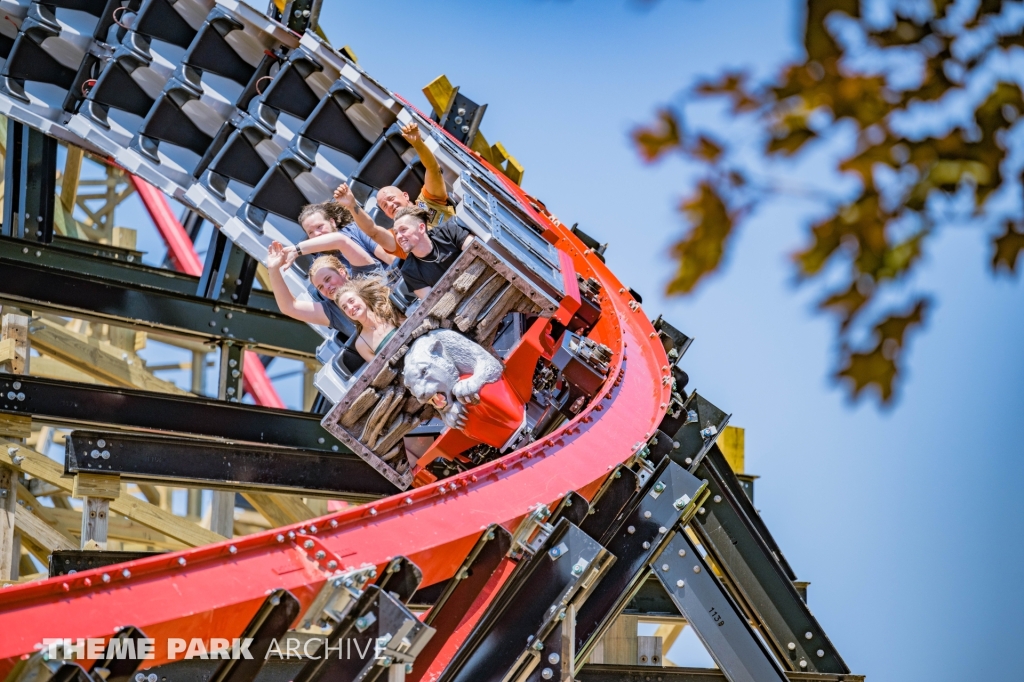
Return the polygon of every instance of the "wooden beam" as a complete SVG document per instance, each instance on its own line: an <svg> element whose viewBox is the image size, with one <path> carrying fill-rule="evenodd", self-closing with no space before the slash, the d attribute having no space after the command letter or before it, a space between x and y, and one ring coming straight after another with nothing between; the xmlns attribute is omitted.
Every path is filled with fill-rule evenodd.
<svg viewBox="0 0 1024 682"><path fill-rule="evenodd" d="M110 509L183 543L187 546L198 546L221 541L224 537L203 528L187 520L121 491L117 499L111 501ZM0 438L0 464L6 464L35 477L59 487L69 493L73 491L73 480L69 477L64 477L63 467L52 459L23 445Z"/></svg>
<svg viewBox="0 0 1024 682"><path fill-rule="evenodd" d="M106 550L108 542L108 522L110 514L110 500L86 496L83 500L83 506L80 537L80 549L88 549L91 543L96 543L100 549Z"/></svg>
<svg viewBox="0 0 1024 682"><path fill-rule="evenodd" d="M234 520L235 492L227 490L212 490L210 530L228 537L233 536Z"/></svg>
<svg viewBox="0 0 1024 682"><path fill-rule="evenodd" d="M84 152L82 148L67 144L67 154L61 187L60 202L66 212L73 213L75 207Z"/></svg>
<svg viewBox="0 0 1024 682"><path fill-rule="evenodd" d="M600 643L602 646L591 654L590 662L608 665L637 665L637 650L638 645L637 636L638 616L620 614L613 622L602 638ZM602 660L596 660L599 656Z"/></svg>
<svg viewBox="0 0 1024 682"><path fill-rule="evenodd" d="M40 319L31 336L32 343L39 352L57 359L94 378L119 386L180 395L190 395L190 393L167 381L157 378L145 369L144 362L134 352L119 348L114 345L71 330L47 319Z"/></svg>
<svg viewBox="0 0 1024 682"><path fill-rule="evenodd" d="M78 549L78 545L71 542L61 533L37 516L19 504L16 509L16 523L22 534L44 549L48 555L56 550L69 550Z"/></svg>
<svg viewBox="0 0 1024 682"><path fill-rule="evenodd" d="M25 315L9 313L3 314L0 320L0 340L14 340L14 347L8 359L0 362L0 371L6 371L13 374L27 374L29 370L29 317Z"/></svg>
<svg viewBox="0 0 1024 682"><path fill-rule="evenodd" d="M31 435L31 417L29 416L0 413L0 438L23 439L28 439Z"/></svg>
<svg viewBox="0 0 1024 682"><path fill-rule="evenodd" d="M654 635L662 640L662 658L664 665L676 665L668 659L667 655L685 628L686 621L681 619L673 623L662 623L658 625Z"/></svg>
<svg viewBox="0 0 1024 682"><path fill-rule="evenodd" d="M79 473L74 476L72 492L72 497L76 498L91 497L110 500L117 499L123 492L119 475L98 474L90 473Z"/></svg>
<svg viewBox="0 0 1024 682"><path fill-rule="evenodd" d="M249 501L272 525L272 528L301 522L317 516L310 508L303 503L299 497L291 495L262 493L243 493L243 497Z"/></svg>
<svg viewBox="0 0 1024 682"><path fill-rule="evenodd" d="M118 541L153 547L157 549L168 549L172 550L181 549L188 546L181 542L149 528L133 520L117 514L111 514L108 520L108 541ZM77 548L81 530L81 513L71 509L49 509L53 528L72 540Z"/></svg>
<svg viewBox="0 0 1024 682"><path fill-rule="evenodd" d="M17 349L17 344L16 339L8 338L0 340L0 365L13 363L18 360Z"/></svg>
<svg viewBox="0 0 1024 682"><path fill-rule="evenodd" d="M140 492L150 504L159 505L161 497L159 491L155 485L143 483L136 483L137 486Z"/></svg>
<svg viewBox="0 0 1024 682"><path fill-rule="evenodd" d="M49 356L37 356L32 359L32 374L39 377L65 381L92 384L106 383L98 380L92 375Z"/></svg>
<svg viewBox="0 0 1024 682"><path fill-rule="evenodd" d="M16 501L17 489L17 473L13 467L0 465L0 580L9 580L17 577L17 566L14 562L20 560L20 545L15 535L17 505Z"/></svg>

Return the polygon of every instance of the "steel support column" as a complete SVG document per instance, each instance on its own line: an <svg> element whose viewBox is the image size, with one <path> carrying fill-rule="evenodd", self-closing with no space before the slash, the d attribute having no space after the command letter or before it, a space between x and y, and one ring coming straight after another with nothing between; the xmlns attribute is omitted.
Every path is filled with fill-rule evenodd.
<svg viewBox="0 0 1024 682"><path fill-rule="evenodd" d="M13 120L9 120L7 132L7 153L5 167L4 206L2 233L8 236L48 243L52 241L56 191L56 140Z"/></svg>
<svg viewBox="0 0 1024 682"><path fill-rule="evenodd" d="M786 676L779 664L757 636L744 615L735 605L700 553L683 531L674 535L666 546L651 563L651 568L679 610L694 629L729 682L786 682Z"/></svg>

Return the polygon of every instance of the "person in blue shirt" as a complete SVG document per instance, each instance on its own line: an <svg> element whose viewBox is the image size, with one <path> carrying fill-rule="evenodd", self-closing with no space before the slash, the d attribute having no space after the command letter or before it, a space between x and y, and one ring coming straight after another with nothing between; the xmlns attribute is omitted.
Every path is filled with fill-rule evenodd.
<svg viewBox="0 0 1024 682"><path fill-rule="evenodd" d="M297 219L307 236L306 240L284 248L287 266L291 264L298 256L313 253L331 253L350 269L352 276L368 274L390 265L395 259L356 226L348 209L333 200L305 206Z"/></svg>
<svg viewBox="0 0 1024 682"><path fill-rule="evenodd" d="M340 260L331 255L320 255L309 268L308 275L310 281L324 300L319 301L299 300L291 293L284 279L283 272L288 266L284 246L275 240L268 249L267 268L269 273L274 297L280 311L291 318L312 324L327 326L344 334L350 333L351 327L338 305L334 302L337 292L350 281L349 273Z"/></svg>

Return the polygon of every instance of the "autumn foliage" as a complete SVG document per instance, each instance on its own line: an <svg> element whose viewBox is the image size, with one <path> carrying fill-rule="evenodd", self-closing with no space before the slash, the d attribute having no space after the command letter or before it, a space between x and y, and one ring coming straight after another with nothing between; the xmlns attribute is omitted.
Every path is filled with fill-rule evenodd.
<svg viewBox="0 0 1024 682"><path fill-rule="evenodd" d="M891 2L883 19L876 10L868 19L857 0L806 0L803 62L785 65L770 82L754 82L748 73L731 72L697 83L684 94L683 106L659 110L655 122L632 133L641 156L649 162L677 153L700 168L697 183L679 207L689 228L673 249L679 267L667 290L673 294L688 294L720 266L734 233L752 208L778 194L759 187L748 161L751 149L732 149L715 130L687 130L683 118L684 107L710 100L724 100L732 122L747 122L759 131L756 159L784 175L782 160L799 158L838 126L848 126L856 140L853 150L838 160L837 170L857 178L858 191L826 198L829 214L809 227L808 241L792 257L799 281L840 282L819 299L818 308L836 318L839 355L834 375L858 398L867 389L875 389L884 403L892 401L911 333L926 321L930 300L926 293L905 293L895 285L914 271L930 238L949 222L968 223L991 244L991 270L1015 274L1024 248L1024 223L1020 206L1022 169L1008 167L1013 128L1024 110L1021 87L993 63L1019 54L1024 45L1020 22L1012 19L1012 4L1001 0ZM907 125L924 110L951 111L967 100L972 110L944 127ZM949 207L966 206L959 214Z"/></svg>

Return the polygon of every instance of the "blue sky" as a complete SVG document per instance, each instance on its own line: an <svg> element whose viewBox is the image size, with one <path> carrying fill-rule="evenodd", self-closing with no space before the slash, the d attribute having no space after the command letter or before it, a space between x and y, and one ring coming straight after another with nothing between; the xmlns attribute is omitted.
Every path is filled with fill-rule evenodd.
<svg viewBox="0 0 1024 682"><path fill-rule="evenodd" d="M624 282L642 294L650 318L662 314L696 340L682 363L695 387L747 429L747 470L758 475L756 504L800 578L811 581L809 605L851 668L873 682L952 681L1018 676L1024 663L1021 580L1023 507L1015 499L1024 470L1020 412L1024 406L1024 284L987 274L988 247L978 232L965 228L948 229L929 247L920 274L906 284L906 291L932 291L937 301L926 332L914 337L899 404L882 412L870 400L853 407L828 379L834 351L832 321L812 314L813 291L794 289L787 255L800 246L813 206L778 200L745 224L722 272L687 300L661 296L673 269L667 249L683 227L674 209L685 188L683 172L673 163L645 167L628 142L628 131L695 78L731 66L753 66L762 75L798 52L799 4L791 0L665 0L651 7L629 0L482 2L377 1L373 3L325 2L321 23L334 43L351 45L364 67L382 82L427 108L419 88L443 72L470 98L490 104L482 128L490 141L501 140L526 168L524 186L563 219L610 243L607 262ZM140 247L161 251L151 238L140 234Z"/></svg>

